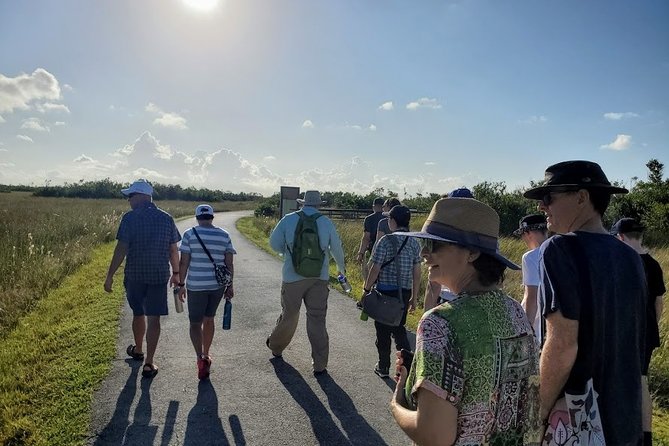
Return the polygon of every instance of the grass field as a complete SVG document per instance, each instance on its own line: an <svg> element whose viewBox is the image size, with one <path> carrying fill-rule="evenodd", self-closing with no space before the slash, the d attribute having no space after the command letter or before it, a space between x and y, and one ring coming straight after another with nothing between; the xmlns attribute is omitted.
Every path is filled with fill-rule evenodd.
<svg viewBox="0 0 669 446"><path fill-rule="evenodd" d="M665 310L661 322L661 332L662 346L656 350L651 364L649 381L655 405L654 418L654 443L669 445L669 343L665 340L669 329L669 310ZM353 288L352 297L357 300L362 296L362 282L360 270L357 266L355 260L362 234L362 222L334 220L342 240L344 247L348 278ZM238 229L258 245L269 252L268 237L277 220L269 218L259 218L249 217L239 221ZM527 249L523 242L514 238L502 238L500 242L501 251L515 263L520 264L522 255ZM507 270L503 286L504 290L517 300L522 300L523 290L521 273L517 271ZM669 248L651 249L651 253L660 263L665 274L669 274ZM407 326L414 331L422 313L420 308L407 318ZM421 228L426 216L419 216L412 219L411 230L417 230ZM330 275L334 276L336 267L332 263ZM423 271L422 290L426 281L426 272ZM331 276L331 282L337 283L335 279Z"/></svg>

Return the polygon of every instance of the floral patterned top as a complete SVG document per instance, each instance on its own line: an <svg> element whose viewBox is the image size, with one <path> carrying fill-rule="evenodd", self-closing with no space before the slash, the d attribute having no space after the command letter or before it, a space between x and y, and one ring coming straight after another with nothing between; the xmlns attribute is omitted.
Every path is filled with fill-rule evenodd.
<svg viewBox="0 0 669 446"><path fill-rule="evenodd" d="M410 406L416 408L418 388L429 391L453 404L458 410L456 445L523 445L540 444L541 425L539 421L538 364L539 355L530 324L521 306L500 289L479 294L460 293L454 301L444 303L425 313L418 326L415 357L406 383L405 394Z"/></svg>

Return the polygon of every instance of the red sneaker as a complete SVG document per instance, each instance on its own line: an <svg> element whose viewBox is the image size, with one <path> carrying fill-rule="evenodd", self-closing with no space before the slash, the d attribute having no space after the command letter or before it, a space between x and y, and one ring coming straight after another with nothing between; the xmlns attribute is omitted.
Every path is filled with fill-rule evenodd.
<svg viewBox="0 0 669 446"><path fill-rule="evenodd" d="M198 378L201 380L207 379L209 377L210 373L211 359L205 355L201 355L197 360L198 374Z"/></svg>

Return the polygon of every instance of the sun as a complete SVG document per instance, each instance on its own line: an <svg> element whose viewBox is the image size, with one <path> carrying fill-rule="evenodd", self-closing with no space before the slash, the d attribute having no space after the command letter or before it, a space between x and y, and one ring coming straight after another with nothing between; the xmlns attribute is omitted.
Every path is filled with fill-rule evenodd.
<svg viewBox="0 0 669 446"><path fill-rule="evenodd" d="M193 9L204 12L208 12L213 10L218 4L220 0L182 0L184 4Z"/></svg>

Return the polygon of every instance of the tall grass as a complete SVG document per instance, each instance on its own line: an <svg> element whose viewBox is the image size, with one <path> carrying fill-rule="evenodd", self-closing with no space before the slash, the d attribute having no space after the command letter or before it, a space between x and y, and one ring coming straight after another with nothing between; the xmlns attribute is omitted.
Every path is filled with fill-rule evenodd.
<svg viewBox="0 0 669 446"><path fill-rule="evenodd" d="M114 240L122 214L129 209L127 201L110 199L80 199L35 197L26 192L0 193L0 339L16 324L18 319L29 311L44 296L77 268L88 261L94 247L102 243ZM176 217L192 214L197 203L181 201L161 201L156 204ZM214 204L215 210L248 209L254 204L227 202Z"/></svg>

